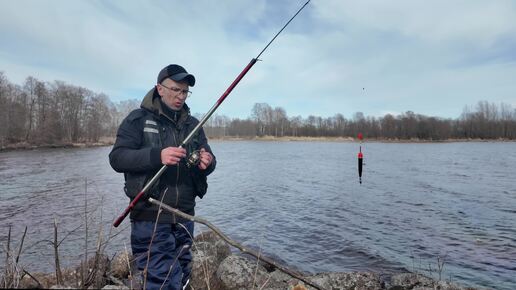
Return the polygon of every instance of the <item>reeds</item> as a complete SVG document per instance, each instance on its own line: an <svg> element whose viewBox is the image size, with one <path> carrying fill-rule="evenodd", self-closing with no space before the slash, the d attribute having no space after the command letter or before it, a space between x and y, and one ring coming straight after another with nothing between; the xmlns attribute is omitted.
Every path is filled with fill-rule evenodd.
<svg viewBox="0 0 516 290"><path fill-rule="evenodd" d="M0 277L0 284L2 288L18 288L21 280L26 273L25 272L19 263L20 257L22 250L27 231L27 227L26 226L19 245L17 248L11 249L11 243L12 225L9 225L7 242L5 250L6 254L5 261L5 267L3 277Z"/></svg>
<svg viewBox="0 0 516 290"><path fill-rule="evenodd" d="M106 238L103 231L102 222L99 223L94 251L94 255L90 258L88 256L89 253L88 244L90 228L90 221L93 215L99 208L97 208L90 212L88 210L87 187L88 183L86 179L85 183L84 214L84 223L65 233L60 232L58 217L54 217L53 224L53 234L51 239L43 239L33 244L47 243L51 246L53 253L53 273L47 274L40 273L32 274L27 271L22 264L21 257L24 250L24 242L26 238L28 227L26 226L19 243L16 247L13 247L13 242L12 225L9 225L7 239L4 245L5 255L4 266L0 274L0 288L48 288L55 285L77 288L77 289L98 288L103 286L110 280L120 285L120 281L114 277L108 272L110 260L105 253L110 240L125 229L112 235L111 228ZM62 259L60 253L60 247L72 233L82 228L84 229L84 254L82 255L80 265L76 268L62 269ZM102 221L102 207L100 207L100 220ZM100 205L104 202L101 200Z"/></svg>

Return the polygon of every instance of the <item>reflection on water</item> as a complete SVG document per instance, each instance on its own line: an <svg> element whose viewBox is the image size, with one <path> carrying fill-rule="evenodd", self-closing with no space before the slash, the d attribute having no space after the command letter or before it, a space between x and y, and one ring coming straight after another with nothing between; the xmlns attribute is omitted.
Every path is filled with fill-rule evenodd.
<svg viewBox="0 0 516 290"><path fill-rule="evenodd" d="M209 190L204 199L198 201L197 214L208 219L233 238L251 247L263 249L269 256L308 272L347 271L367 270L387 273L405 270L425 272L430 264L437 268L437 257L445 257L444 277L466 285L516 289L516 192L514 169L516 162L516 143L471 143L403 144L365 143L363 147L365 165L362 185L358 184L357 161L358 144L329 142L211 142L218 160L218 168L209 178ZM110 168L107 157L110 147L97 148L40 150L0 153L0 220L1 224L0 241L5 244L9 225L13 225L13 240L19 242L24 226L29 226L22 259L30 270L52 271L53 252L49 241L53 239L52 226L55 218L60 223L60 239L70 232L60 247L62 259L73 262L85 252L84 216L88 216L90 242L88 248L93 249L100 224L107 235L111 222L128 204L122 191L123 177ZM129 245L127 220L112 233L122 232L110 241L109 253L121 252Z"/></svg>

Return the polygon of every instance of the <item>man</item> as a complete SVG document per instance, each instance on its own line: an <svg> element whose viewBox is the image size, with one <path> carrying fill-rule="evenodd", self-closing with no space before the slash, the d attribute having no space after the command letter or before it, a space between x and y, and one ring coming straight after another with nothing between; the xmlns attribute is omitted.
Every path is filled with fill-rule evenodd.
<svg viewBox="0 0 516 290"><path fill-rule="evenodd" d="M133 111L124 119L119 128L115 144L109 156L111 165L115 171L124 173L126 194L132 200L163 165L169 166L156 184L149 189L147 195L193 216L196 196L202 198L207 188L206 177L215 169L216 161L203 130L199 130L184 148L178 147L199 122L191 115L185 100L190 94L189 87L195 85L195 78L181 66L173 64L162 69L158 74L157 85L148 92L141 103L141 108ZM131 245L137 268L144 273L144 285L150 289L188 289L192 258L190 250L194 228L193 222L185 220L178 216L164 211L158 214L158 207L149 203L142 199L131 212ZM198 165L188 166L184 160L194 151L200 151L200 161Z"/></svg>

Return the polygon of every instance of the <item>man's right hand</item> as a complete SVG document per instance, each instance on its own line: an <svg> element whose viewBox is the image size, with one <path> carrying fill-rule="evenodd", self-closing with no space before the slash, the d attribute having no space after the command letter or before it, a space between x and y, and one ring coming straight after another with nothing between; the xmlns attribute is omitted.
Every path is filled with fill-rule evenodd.
<svg viewBox="0 0 516 290"><path fill-rule="evenodd" d="M186 151L184 148L176 147L166 147L168 148L164 148L161 152L161 158L162 164L167 165L173 165L178 164L181 159L185 157L186 157Z"/></svg>

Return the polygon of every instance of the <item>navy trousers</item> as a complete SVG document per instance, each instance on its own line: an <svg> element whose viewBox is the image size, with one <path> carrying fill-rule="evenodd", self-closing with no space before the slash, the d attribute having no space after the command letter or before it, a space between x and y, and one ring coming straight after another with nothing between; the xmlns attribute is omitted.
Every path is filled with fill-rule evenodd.
<svg viewBox="0 0 516 290"><path fill-rule="evenodd" d="M147 289L169 289L178 290L183 289L190 277L192 257L190 250L192 243L192 239L194 228L194 222L189 221L178 224L172 224L158 223L153 238L152 237L155 226L155 222L141 221L132 221L131 226L131 243L133 256L138 270L143 272L147 266L147 275L145 284ZM149 246L151 244L149 256Z"/></svg>

